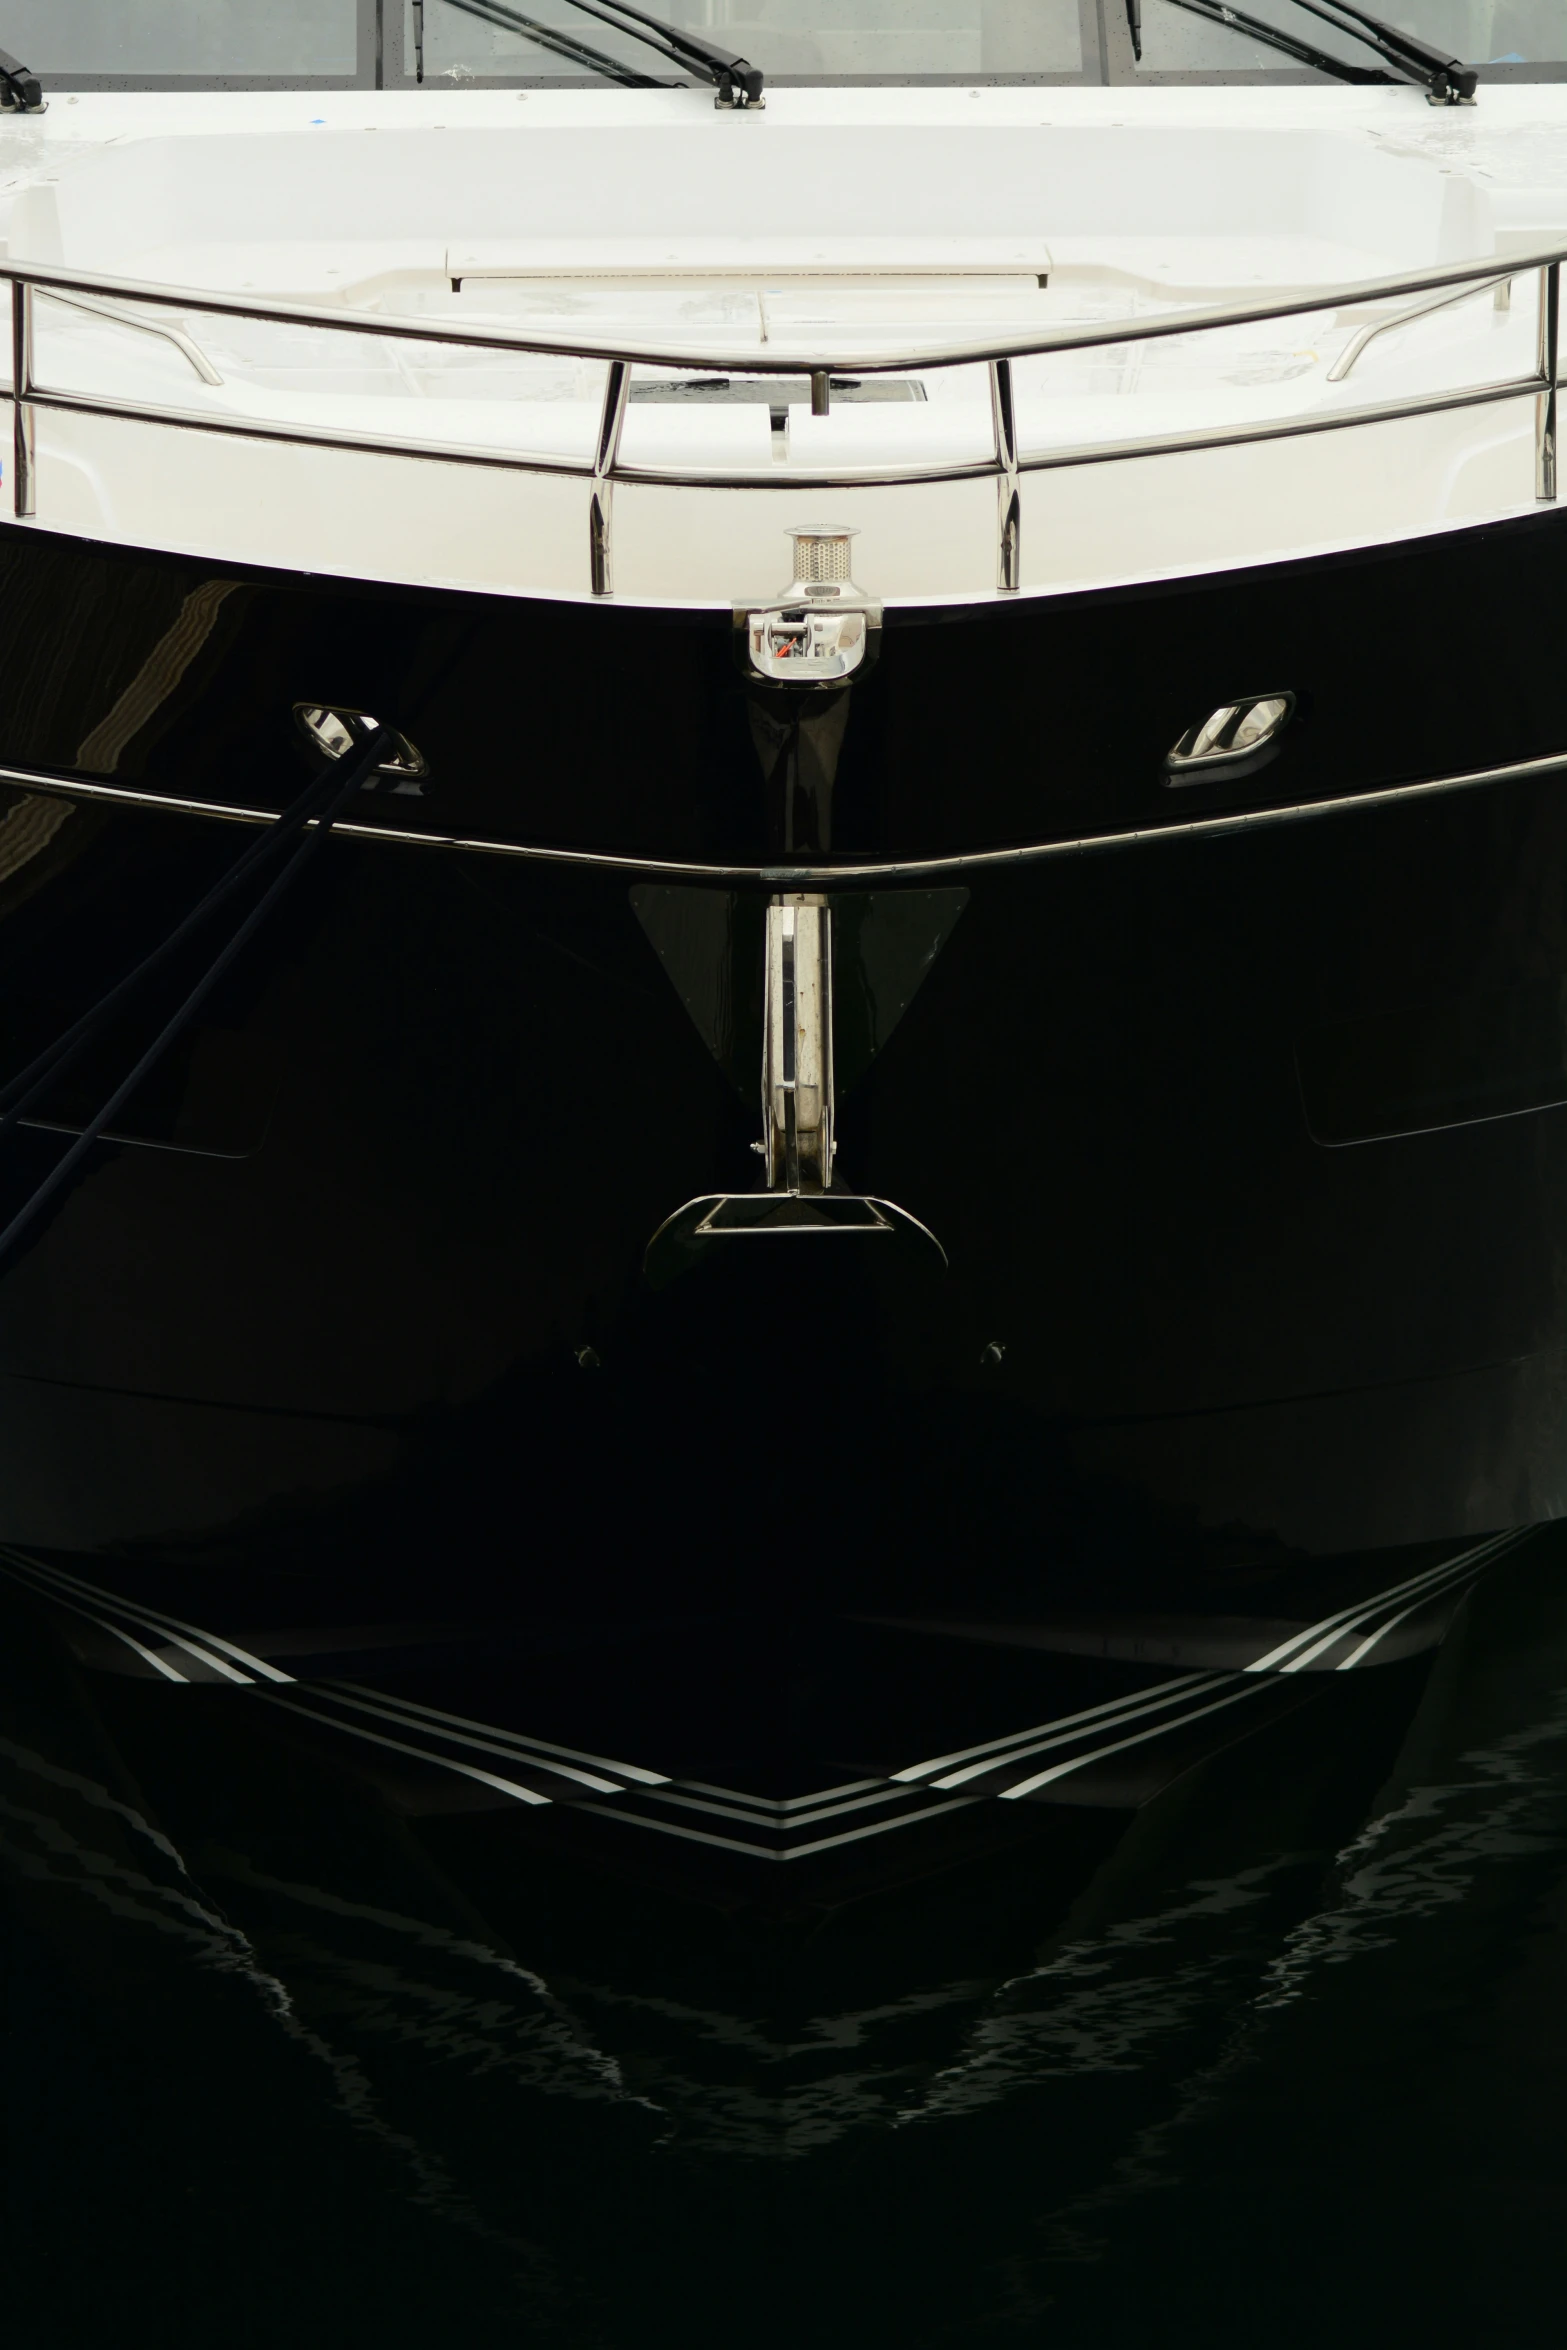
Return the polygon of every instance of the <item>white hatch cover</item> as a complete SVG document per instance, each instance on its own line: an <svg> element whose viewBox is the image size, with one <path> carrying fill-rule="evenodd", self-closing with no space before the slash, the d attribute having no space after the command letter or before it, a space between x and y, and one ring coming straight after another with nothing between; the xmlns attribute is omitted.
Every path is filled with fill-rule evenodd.
<svg viewBox="0 0 1567 2350"><path fill-rule="evenodd" d="M467 279L595 278L726 279L753 285L759 280L801 277L1029 278L1043 285L1053 268L1049 247L1039 238L1010 236L903 237L864 235L761 236L753 232L738 236L493 239L449 245L445 271L455 286Z"/></svg>

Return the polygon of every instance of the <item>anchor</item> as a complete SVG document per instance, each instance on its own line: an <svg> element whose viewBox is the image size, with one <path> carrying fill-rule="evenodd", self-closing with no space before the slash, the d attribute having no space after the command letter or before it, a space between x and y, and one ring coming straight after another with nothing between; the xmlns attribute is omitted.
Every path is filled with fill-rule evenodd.
<svg viewBox="0 0 1567 2350"><path fill-rule="evenodd" d="M761 1064L763 1182L756 1191L713 1193L688 1201L665 1220L646 1247L643 1270L656 1287L691 1266L714 1242L902 1238L948 1262L940 1243L921 1221L892 1201L848 1190L836 1177L834 1017L835 909L822 891L784 891L769 897L764 910ZM794 576L772 607L735 606L737 650L751 686L751 734L770 781L778 848L785 859L822 855L830 849L832 788L846 723L850 678L876 658L882 611L849 578L848 527L793 530ZM968 893L932 893L945 900L934 943L938 946ZM636 909L667 962L651 909L660 892L638 892ZM862 933L869 902L861 893L852 903Z"/></svg>

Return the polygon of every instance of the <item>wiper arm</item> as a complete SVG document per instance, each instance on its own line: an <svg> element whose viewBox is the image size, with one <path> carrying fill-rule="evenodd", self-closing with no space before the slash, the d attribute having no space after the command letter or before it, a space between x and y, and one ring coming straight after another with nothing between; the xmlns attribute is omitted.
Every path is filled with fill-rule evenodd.
<svg viewBox="0 0 1567 2350"><path fill-rule="evenodd" d="M1377 51L1404 76L1424 86L1431 103L1450 105L1473 102L1478 80L1477 71L1411 33L1353 4L1351 0L1295 0L1295 4Z"/></svg>
<svg viewBox="0 0 1567 2350"><path fill-rule="evenodd" d="M1169 0L1169 4L1242 32L1298 61L1349 83L1389 85L1395 78L1379 68L1354 66L1289 33L1221 0ZM1134 30L1134 49L1140 60L1141 53L1140 18ZM1129 22L1139 0L1128 0Z"/></svg>
<svg viewBox="0 0 1567 2350"><path fill-rule="evenodd" d="M671 25L622 0L567 0L567 4L660 53L715 84L717 106L742 110L764 106L764 73L748 60L682 28ZM591 47L506 5L506 0L446 0L446 4L517 31L631 86L658 86ZM423 81L423 0L415 0L416 80Z"/></svg>
<svg viewBox="0 0 1567 2350"><path fill-rule="evenodd" d="M537 43L626 87L649 88L668 86L636 70L560 28L545 25L498 0L447 0L447 4L502 28L521 32ZM424 0L414 0L416 83L424 83L423 44Z"/></svg>
<svg viewBox="0 0 1567 2350"><path fill-rule="evenodd" d="M1430 103L1449 105L1472 103L1479 76L1474 70L1416 37L1342 0L1293 0L1298 5L1344 34L1372 48L1397 70L1392 75L1378 68L1356 66L1221 0L1168 0L1170 4L1235 29L1315 69L1352 84L1392 84L1395 80L1412 81L1425 89ZM1141 59L1141 0L1125 0L1135 55Z"/></svg>
<svg viewBox="0 0 1567 2350"><path fill-rule="evenodd" d="M0 50L0 110L36 113L46 109L38 76L5 51Z"/></svg>

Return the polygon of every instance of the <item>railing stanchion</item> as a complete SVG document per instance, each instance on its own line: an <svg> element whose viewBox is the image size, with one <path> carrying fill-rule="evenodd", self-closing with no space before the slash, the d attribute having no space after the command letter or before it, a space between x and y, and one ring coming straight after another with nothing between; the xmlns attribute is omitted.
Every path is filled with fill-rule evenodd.
<svg viewBox="0 0 1567 2350"><path fill-rule="evenodd" d="M1002 591L1016 591L1020 586L1020 547L1021 521L1016 432L1011 360L1004 358L991 362L989 371L996 450L998 502L998 555L997 586Z"/></svg>
<svg viewBox="0 0 1567 2350"><path fill-rule="evenodd" d="M13 441L13 512L18 519L32 517L36 511L34 412L30 397L34 384L33 348L34 292L32 285L16 278L11 284L12 376L14 424Z"/></svg>
<svg viewBox="0 0 1567 2350"><path fill-rule="evenodd" d="M1542 385L1536 400L1536 495L1538 500L1555 502L1557 495L1557 383L1559 368L1560 262L1552 262L1541 269L1539 299L1539 372Z"/></svg>
<svg viewBox="0 0 1567 2350"><path fill-rule="evenodd" d="M420 320L325 312L308 305L266 302L28 264L13 272L0 256L0 275L12 284L13 512L24 519L36 514L36 416L42 409L256 440L588 479L590 578L595 597L612 595L612 496L621 468L620 450L634 369L780 377L803 371L830 393L830 368L764 355L759 370L752 355L642 348L610 356L603 346ZM605 388L591 457L519 453L506 447L446 445L220 408L202 411L37 383L34 304L38 291L136 328L167 335L209 382L198 347L183 332L110 307L130 301L176 312L207 311L264 323L604 364ZM848 352L833 364L882 378L904 369L985 367L990 382L994 446L959 463L852 468L840 475L803 468L798 483L812 492L994 477L998 491L997 584L1000 593L1021 588L1021 474L1253 444L1536 397L1536 491L1540 501L1558 502L1557 425L1561 272L1567 249L1514 257L1514 277L1539 276L1539 347L1535 369L1493 381L1388 397L1359 408L1317 401L1295 415L1268 414L1130 440L1033 447L1025 464L1017 447L1015 361L1300 317L1313 310L1456 287L1409 318L1489 287L1506 290L1493 254L1487 260L1213 309L1055 326L998 348L988 340L860 359ZM713 466L698 472L656 467L645 475L671 488L761 488L763 477ZM1364 328L1326 377L1340 382L1370 338L1405 321L1394 317ZM790 472L768 470L765 487L790 489Z"/></svg>
<svg viewBox="0 0 1567 2350"><path fill-rule="evenodd" d="M630 364L614 359L607 366L605 395L595 453L589 513L591 590L595 596L609 596L613 591L612 566L612 502L614 473L631 378Z"/></svg>

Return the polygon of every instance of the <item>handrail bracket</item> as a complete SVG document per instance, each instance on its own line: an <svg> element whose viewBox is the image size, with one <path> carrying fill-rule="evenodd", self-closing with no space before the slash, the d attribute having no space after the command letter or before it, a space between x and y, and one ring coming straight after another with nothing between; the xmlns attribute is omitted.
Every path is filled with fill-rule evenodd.
<svg viewBox="0 0 1567 2350"><path fill-rule="evenodd" d="M1552 262L1541 269L1539 303L1539 372L1542 386L1536 397L1536 498L1542 502L1555 502L1558 494L1557 467L1557 426L1561 263Z"/></svg>
<svg viewBox="0 0 1567 2350"><path fill-rule="evenodd" d="M12 391L13 405L13 513L18 520L36 515L35 410L30 396L34 387L34 288L25 281L13 278L11 292Z"/></svg>

